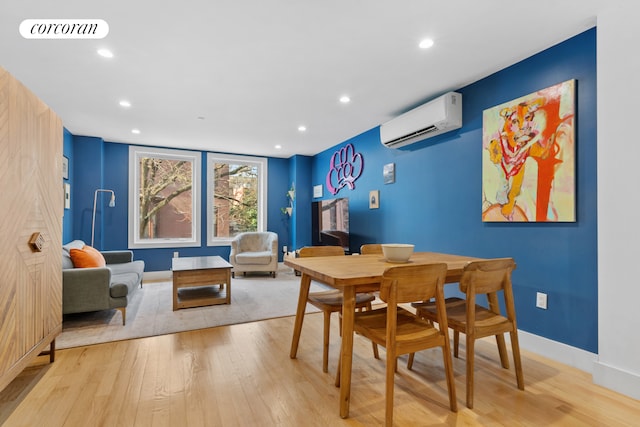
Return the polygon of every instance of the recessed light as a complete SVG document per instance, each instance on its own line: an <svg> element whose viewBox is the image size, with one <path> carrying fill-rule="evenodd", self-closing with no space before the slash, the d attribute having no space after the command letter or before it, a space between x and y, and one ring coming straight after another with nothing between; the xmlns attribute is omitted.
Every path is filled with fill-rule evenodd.
<svg viewBox="0 0 640 427"><path fill-rule="evenodd" d="M426 38L428 39L424 39L419 43L419 47L422 49L427 49L433 46L434 45L434 41L432 39Z"/></svg>
<svg viewBox="0 0 640 427"><path fill-rule="evenodd" d="M120 106L127 108L131 107L131 103L129 101L125 100L121 100L119 103Z"/></svg>
<svg viewBox="0 0 640 427"><path fill-rule="evenodd" d="M130 131L134 134L139 134L142 132L139 129L135 128Z"/></svg>
<svg viewBox="0 0 640 427"><path fill-rule="evenodd" d="M282 145L278 145L280 144L274 146L274 148L278 150L282 149Z"/></svg>
<svg viewBox="0 0 640 427"><path fill-rule="evenodd" d="M344 95L340 97L340 102L343 103L349 103L350 101L350 97L345 95Z"/></svg>
<svg viewBox="0 0 640 427"><path fill-rule="evenodd" d="M106 58L113 58L114 55L113 54L109 49L98 49L97 52L100 56L102 56Z"/></svg>
<svg viewBox="0 0 640 427"><path fill-rule="evenodd" d="M302 125L301 124L298 128L298 131L303 132L305 132L307 130L306 126Z"/></svg>

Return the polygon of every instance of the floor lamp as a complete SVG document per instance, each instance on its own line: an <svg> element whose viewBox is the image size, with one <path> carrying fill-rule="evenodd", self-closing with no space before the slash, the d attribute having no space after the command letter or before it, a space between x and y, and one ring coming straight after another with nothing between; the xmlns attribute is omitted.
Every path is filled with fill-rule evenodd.
<svg viewBox="0 0 640 427"><path fill-rule="evenodd" d="M115 207L115 194L113 190L103 189L96 189L94 195L94 201L93 208L92 223L91 242L91 246L94 247L95 219L96 215L97 197L99 192L106 192L111 193L111 197L108 206L112 208Z"/></svg>

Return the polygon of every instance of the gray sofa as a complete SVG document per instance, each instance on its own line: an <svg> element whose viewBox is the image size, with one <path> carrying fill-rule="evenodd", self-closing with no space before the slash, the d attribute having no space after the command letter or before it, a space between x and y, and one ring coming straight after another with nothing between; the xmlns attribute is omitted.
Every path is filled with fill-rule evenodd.
<svg viewBox="0 0 640 427"><path fill-rule="evenodd" d="M106 267L84 268L75 268L70 256L70 249L82 249L86 243L80 240L75 240L63 246L63 257L62 261L63 273L63 314L78 313L114 309L121 310L123 325L126 321L126 308L130 297L142 284L142 280L144 269L144 260L133 261L133 252L128 250L120 251L105 251L101 252L106 262Z"/></svg>

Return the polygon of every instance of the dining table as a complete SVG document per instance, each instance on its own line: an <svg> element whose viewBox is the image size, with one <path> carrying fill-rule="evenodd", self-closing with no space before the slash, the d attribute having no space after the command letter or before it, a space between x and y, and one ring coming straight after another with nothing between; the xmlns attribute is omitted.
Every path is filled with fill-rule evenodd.
<svg viewBox="0 0 640 427"><path fill-rule="evenodd" d="M343 295L342 320L342 337L339 384L340 388L340 417L347 418L349 414L354 332L355 294L363 292L373 292L379 290L384 271L390 267L430 263L444 263L448 266L446 283L458 283L465 267L470 262L482 259L469 256L432 252L414 252L406 263L397 263L387 262L382 254L335 256L309 257L300 258L286 257L284 264L301 273L299 296L290 353L290 358L296 358L307 302L311 281L316 281L342 291Z"/></svg>

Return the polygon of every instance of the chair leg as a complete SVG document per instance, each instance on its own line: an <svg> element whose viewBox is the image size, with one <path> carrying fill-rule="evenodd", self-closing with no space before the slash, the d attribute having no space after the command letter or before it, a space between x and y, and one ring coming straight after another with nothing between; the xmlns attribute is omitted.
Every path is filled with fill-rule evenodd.
<svg viewBox="0 0 640 427"><path fill-rule="evenodd" d="M375 360L376 359L380 359L379 354L378 347L376 343L374 342L372 342L372 348Z"/></svg>
<svg viewBox="0 0 640 427"><path fill-rule="evenodd" d="M407 368L409 370L411 370L413 365L414 359L414 357L415 353L410 353L408 357Z"/></svg>
<svg viewBox="0 0 640 427"><path fill-rule="evenodd" d="M329 350L330 328L330 322L331 312L327 311L324 311L324 326L323 349L323 372L328 372L328 354Z"/></svg>
<svg viewBox="0 0 640 427"><path fill-rule="evenodd" d="M376 343L372 341L372 348L374 356L375 359L379 359L379 354L378 347ZM368 302L366 307L367 311L371 311L372 310L372 306L370 302Z"/></svg>
<svg viewBox="0 0 640 427"><path fill-rule="evenodd" d="M385 411L385 426L389 427L393 426L393 417L394 395L394 383L397 364L397 358L393 349L387 348L386 363L386 372Z"/></svg>
<svg viewBox="0 0 640 427"><path fill-rule="evenodd" d="M445 369L445 373L447 384L449 400L450 408L452 412L457 412L457 404L454 378L453 367L450 350L446 345L442 347L443 359Z"/></svg>
<svg viewBox="0 0 640 427"><path fill-rule="evenodd" d="M509 362L508 355L506 349L506 345L505 341L504 334L497 334L499 335L495 335L497 345L499 353L501 364L501 366L505 369L509 369Z"/></svg>
<svg viewBox="0 0 640 427"><path fill-rule="evenodd" d="M510 335L512 346L512 350L514 361L517 383L519 389L524 391L524 383L523 372L520 353L517 331L511 331Z"/></svg>
<svg viewBox="0 0 640 427"><path fill-rule="evenodd" d="M460 335L459 331L455 330L454 329L453 339L454 353L454 357L457 358L458 358L459 354L458 349L459 351L459 335Z"/></svg>
<svg viewBox="0 0 640 427"><path fill-rule="evenodd" d="M474 351L475 340L474 337L467 334L466 337L466 395L467 408L471 409L473 408L474 388L474 360L475 356Z"/></svg>

